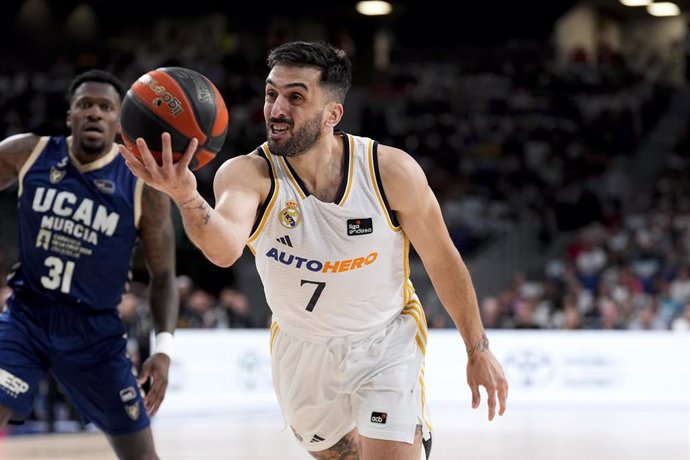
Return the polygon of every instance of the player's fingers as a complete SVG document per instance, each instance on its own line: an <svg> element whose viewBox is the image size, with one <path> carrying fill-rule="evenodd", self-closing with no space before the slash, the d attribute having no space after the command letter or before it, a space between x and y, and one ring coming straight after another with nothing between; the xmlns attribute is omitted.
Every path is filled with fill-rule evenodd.
<svg viewBox="0 0 690 460"><path fill-rule="evenodd" d="M136 144L141 156L142 161L146 167L150 171L156 171L158 168L158 164L154 158L146 142L143 138L136 138Z"/></svg>
<svg viewBox="0 0 690 460"><path fill-rule="evenodd" d="M470 385L472 397L472 408L476 409L480 406L481 396L479 390L478 385L471 383Z"/></svg>
<svg viewBox="0 0 690 460"><path fill-rule="evenodd" d="M496 388L492 385L490 386L485 386L487 391L488 416L488 420L491 421L495 417L496 409Z"/></svg>
<svg viewBox="0 0 690 460"><path fill-rule="evenodd" d="M138 158L122 144L118 145L118 149L121 155L125 158L125 162L128 167L136 177L144 178L147 176L145 167L139 158Z"/></svg>
<svg viewBox="0 0 690 460"><path fill-rule="evenodd" d="M508 391L509 387L507 380L504 379L499 383L498 388L499 410L499 415L503 415L505 413L508 395Z"/></svg>
<svg viewBox="0 0 690 460"><path fill-rule="evenodd" d="M147 366L142 366L142 369L137 378L137 381L139 385L144 385L149 378L150 378L150 374L148 370Z"/></svg>
<svg viewBox="0 0 690 460"><path fill-rule="evenodd" d="M170 134L168 132L164 132L161 136L162 146L161 156L162 160L162 166L166 169L172 168L173 160L172 143Z"/></svg>
<svg viewBox="0 0 690 460"><path fill-rule="evenodd" d="M147 413L151 414L152 410L155 406L157 400L156 393L156 382L154 379L151 386L146 394L145 399L145 404Z"/></svg>
<svg viewBox="0 0 690 460"><path fill-rule="evenodd" d="M192 138L187 146L185 151L179 161L180 167L184 169L188 168L189 165L197 150L199 143L197 138Z"/></svg>
<svg viewBox="0 0 690 460"><path fill-rule="evenodd" d="M155 415L162 402L164 398L167 385L167 381L162 378L158 378L154 380L151 391L147 396L146 400L147 412L151 415Z"/></svg>
<svg viewBox="0 0 690 460"><path fill-rule="evenodd" d="M139 159L123 144L117 144L118 149L120 153L125 159L126 160L130 162L139 162Z"/></svg>

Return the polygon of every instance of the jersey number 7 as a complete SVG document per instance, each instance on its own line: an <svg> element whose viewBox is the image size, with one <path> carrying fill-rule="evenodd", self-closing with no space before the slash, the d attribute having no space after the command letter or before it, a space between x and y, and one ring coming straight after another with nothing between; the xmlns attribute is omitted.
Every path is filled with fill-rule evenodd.
<svg viewBox="0 0 690 460"><path fill-rule="evenodd" d="M301 286L304 286L306 284L313 284L317 286L307 305L306 310L310 312L314 310L315 306L319 299L326 285L326 282L320 282L305 280L301 280Z"/></svg>

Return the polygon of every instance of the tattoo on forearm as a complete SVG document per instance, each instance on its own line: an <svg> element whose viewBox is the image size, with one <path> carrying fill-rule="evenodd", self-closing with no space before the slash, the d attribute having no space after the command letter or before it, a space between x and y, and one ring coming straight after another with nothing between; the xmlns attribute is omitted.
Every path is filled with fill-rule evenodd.
<svg viewBox="0 0 690 460"><path fill-rule="evenodd" d="M484 333L480 340L473 346L467 348L467 354L469 359L477 352L482 352L486 351L489 347L489 343L488 339Z"/></svg>
<svg viewBox="0 0 690 460"><path fill-rule="evenodd" d="M191 207L187 209L197 209L203 212L205 213L202 217L205 226L209 222L211 215L210 211L208 210L208 206L206 202L202 199L201 203L197 206Z"/></svg>
<svg viewBox="0 0 690 460"><path fill-rule="evenodd" d="M208 204L205 201L198 192L194 197L177 204L180 209L192 210L196 209L205 213L202 217L205 226L209 222L211 215ZM200 200L198 204L192 204L196 199Z"/></svg>
<svg viewBox="0 0 690 460"><path fill-rule="evenodd" d="M198 198L200 198L200 196L198 192L192 197L182 202L178 203L177 203L180 208L186 208L188 204L189 204Z"/></svg>

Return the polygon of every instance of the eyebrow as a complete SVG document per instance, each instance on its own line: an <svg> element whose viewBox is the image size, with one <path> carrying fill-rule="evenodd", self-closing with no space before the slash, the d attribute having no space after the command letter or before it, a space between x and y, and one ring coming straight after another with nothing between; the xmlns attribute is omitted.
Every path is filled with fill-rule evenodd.
<svg viewBox="0 0 690 460"><path fill-rule="evenodd" d="M110 98L103 96L99 96L91 95L85 94L87 95L83 95L73 98L72 103L79 102L85 100L91 102L96 102L100 103L104 102L114 104L117 102Z"/></svg>
<svg viewBox="0 0 690 460"><path fill-rule="evenodd" d="M285 88L302 87L305 91L309 91L309 89L305 83L297 82L293 82L295 83L289 83L284 85ZM269 78L267 78L266 83L276 87L279 86Z"/></svg>

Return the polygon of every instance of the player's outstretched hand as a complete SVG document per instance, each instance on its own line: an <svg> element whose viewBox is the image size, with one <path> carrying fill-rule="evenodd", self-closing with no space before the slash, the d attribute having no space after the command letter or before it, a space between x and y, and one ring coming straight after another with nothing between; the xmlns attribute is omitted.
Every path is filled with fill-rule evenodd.
<svg viewBox="0 0 690 460"><path fill-rule="evenodd" d="M195 176L188 166L198 147L198 141L195 137L190 141L184 153L177 162L173 162L173 155L170 134L166 132L161 135L162 147L159 165L144 139L138 138L135 143L141 156L136 155L123 144L118 145L120 154L124 157L127 165L133 174L141 179L150 186L167 194L176 202L180 202L195 194L197 184Z"/></svg>
<svg viewBox="0 0 690 460"><path fill-rule="evenodd" d="M501 365L490 350L487 348L480 351L478 349L468 357L467 370L467 380L472 392L472 407L475 409L480 406L481 399L479 386L483 386L486 390L487 394L488 408L488 420L492 421L496 413L497 398L498 399L499 409L498 414L502 416L505 412L509 386Z"/></svg>
<svg viewBox="0 0 690 460"><path fill-rule="evenodd" d="M150 382L150 386L145 396L145 406L149 416L154 416L157 412L165 397L168 384L168 376L170 364L170 359L166 354L160 353L155 353L143 363L141 373L138 380L140 385L144 385L147 381Z"/></svg>

